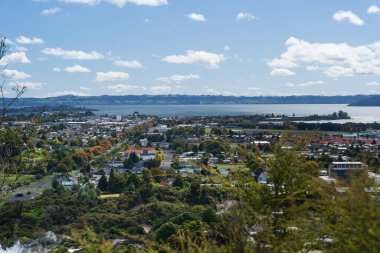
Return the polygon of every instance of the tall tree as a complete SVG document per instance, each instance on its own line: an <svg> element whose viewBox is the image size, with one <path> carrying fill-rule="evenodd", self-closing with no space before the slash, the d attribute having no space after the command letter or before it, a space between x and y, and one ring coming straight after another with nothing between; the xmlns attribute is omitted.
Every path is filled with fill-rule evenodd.
<svg viewBox="0 0 380 253"><path fill-rule="evenodd" d="M105 175L106 174L103 174L100 179L98 183L98 187L100 191L101 190L103 192L108 190L108 184L107 179Z"/></svg>
<svg viewBox="0 0 380 253"><path fill-rule="evenodd" d="M10 189L3 191L2 190L6 182L10 185L18 179L18 175L20 171L21 166L16 163L13 155L15 148L20 150L26 145L21 145L17 147L10 147L6 142L2 142L0 150L0 201L4 199L8 194ZM11 89L15 92L15 96L12 98L6 98L5 95L6 91L4 90L6 81L6 79L0 81L1 106L0 111L0 134L4 139L8 139L4 135L9 131L4 128L3 124L9 109L25 91L26 87L20 87L18 86ZM0 62L3 61L8 49L7 39L3 36L0 40ZM22 141L22 138L18 139ZM14 180L9 180L12 178Z"/></svg>

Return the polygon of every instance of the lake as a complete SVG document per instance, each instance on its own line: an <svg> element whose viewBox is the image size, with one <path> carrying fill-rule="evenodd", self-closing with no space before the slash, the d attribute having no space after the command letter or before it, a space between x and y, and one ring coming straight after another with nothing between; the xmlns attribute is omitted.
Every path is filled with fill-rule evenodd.
<svg viewBox="0 0 380 253"><path fill-rule="evenodd" d="M157 115L163 117L168 117L207 116L220 116L229 115L233 116L240 115L248 115L272 113L276 115L299 116L306 116L315 114L322 115L330 114L341 110L346 112L350 115L352 119L335 121L334 122L342 123L346 122L367 123L380 122L380 107L352 107L342 104L246 104L242 105L230 104L224 104L220 105L114 105L88 106L86 107L97 109L96 114L101 115L105 114L116 115L130 115L137 110L140 114Z"/></svg>

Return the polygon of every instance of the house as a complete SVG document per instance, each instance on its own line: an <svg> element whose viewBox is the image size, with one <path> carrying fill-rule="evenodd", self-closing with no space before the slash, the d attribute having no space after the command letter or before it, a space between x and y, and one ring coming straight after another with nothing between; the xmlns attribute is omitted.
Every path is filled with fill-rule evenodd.
<svg viewBox="0 0 380 253"><path fill-rule="evenodd" d="M267 182L267 177L266 173L262 170L261 169L257 169L253 174L254 178L256 182L266 184Z"/></svg>
<svg viewBox="0 0 380 253"><path fill-rule="evenodd" d="M62 179L61 182L62 186L65 188L70 189L74 187L76 184L77 186L77 180L74 178L64 178L66 179Z"/></svg>
<svg viewBox="0 0 380 253"><path fill-rule="evenodd" d="M352 176L357 177L368 167L367 165L360 162L333 162L329 165L328 174L329 176L334 178L345 179Z"/></svg>
<svg viewBox="0 0 380 253"><path fill-rule="evenodd" d="M214 165L218 163L219 159L216 157L210 157L208 160L209 166L210 164Z"/></svg>
<svg viewBox="0 0 380 253"><path fill-rule="evenodd" d="M226 178L227 178L229 174L229 170L225 168L223 168L219 170L219 172L221 175L222 176Z"/></svg>
<svg viewBox="0 0 380 253"><path fill-rule="evenodd" d="M144 161L147 161L155 158L156 157L156 153L155 149L154 151L146 149L140 154L140 158Z"/></svg>
<svg viewBox="0 0 380 253"><path fill-rule="evenodd" d="M149 139L146 138L142 139L139 141L141 146L144 147L146 147L147 146L149 141L147 140Z"/></svg>

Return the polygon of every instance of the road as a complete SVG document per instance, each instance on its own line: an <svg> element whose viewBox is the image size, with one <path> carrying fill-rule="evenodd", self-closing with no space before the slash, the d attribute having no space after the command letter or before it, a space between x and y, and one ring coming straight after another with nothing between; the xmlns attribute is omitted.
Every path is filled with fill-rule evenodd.
<svg viewBox="0 0 380 253"><path fill-rule="evenodd" d="M19 201L23 202L27 201L32 200L40 196L40 192L46 189L51 188L52 183L54 179L58 179L60 177L58 176L52 176L54 177L50 177L42 179L29 185L18 188L15 189L12 193L6 200L8 202L14 202ZM24 195L21 197L16 197L16 194L20 194L19 193Z"/></svg>
<svg viewBox="0 0 380 253"><path fill-rule="evenodd" d="M171 166L172 160L175 153L173 150L165 150L164 153L165 151L164 161L162 163L162 169L165 170L169 169Z"/></svg>

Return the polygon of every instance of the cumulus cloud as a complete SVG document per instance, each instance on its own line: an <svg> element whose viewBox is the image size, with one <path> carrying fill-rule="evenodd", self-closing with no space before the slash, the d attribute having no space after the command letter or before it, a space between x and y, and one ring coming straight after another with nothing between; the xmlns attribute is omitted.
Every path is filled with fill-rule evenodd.
<svg viewBox="0 0 380 253"><path fill-rule="evenodd" d="M125 92L131 90L140 88L140 86L135 85L121 84L117 84L115 85L111 85L107 87L110 90L114 92Z"/></svg>
<svg viewBox="0 0 380 253"><path fill-rule="evenodd" d="M173 55L164 57L162 60L169 63L182 64L197 64L202 65L208 68L215 69L219 68L220 63L225 60L225 58L223 54L219 54L211 53L203 51L196 51L188 50L186 54L182 55Z"/></svg>
<svg viewBox="0 0 380 253"><path fill-rule="evenodd" d="M200 77L199 75L191 74L187 75L173 75L169 77L164 77L158 78L159 81L169 83L173 82L178 83L180 83L184 81L195 79L199 79Z"/></svg>
<svg viewBox="0 0 380 253"><path fill-rule="evenodd" d="M367 11L369 14L380 14L380 8L377 6L372 5L372 6L369 7Z"/></svg>
<svg viewBox="0 0 380 253"><path fill-rule="evenodd" d="M187 18L189 18L191 20L198 22L206 22L206 18L201 14L195 13L189 13L191 14L187 14Z"/></svg>
<svg viewBox="0 0 380 253"><path fill-rule="evenodd" d="M369 86L380 86L380 82L370 82L366 84Z"/></svg>
<svg viewBox="0 0 380 253"><path fill-rule="evenodd" d="M17 80L26 79L31 77L32 76L24 72L22 72L15 70L8 69L4 69L2 72L2 75L13 80Z"/></svg>
<svg viewBox="0 0 380 253"><path fill-rule="evenodd" d="M272 76L293 76L296 74L292 71L287 69L281 68L277 69L273 69L270 74Z"/></svg>
<svg viewBox="0 0 380 253"><path fill-rule="evenodd" d="M14 47L15 51L21 52L25 52L29 50L28 49L24 47L20 46L16 46Z"/></svg>
<svg viewBox="0 0 380 253"><path fill-rule="evenodd" d="M236 20L239 21L245 21L243 20L248 21L255 20L256 18L253 14L245 12L239 12L236 16Z"/></svg>
<svg viewBox="0 0 380 253"><path fill-rule="evenodd" d="M301 66L305 64L308 66L313 65L318 67L323 73L329 77L335 78L344 76L348 76L370 74L375 74L380 75L380 41L375 43L366 45L352 46L346 43L312 43L292 37L286 41L287 50L278 57L268 62L268 66L275 68L292 68Z"/></svg>
<svg viewBox="0 0 380 253"><path fill-rule="evenodd" d="M325 83L322 81L307 81L309 82L294 84L296 83L289 82L285 83L284 86L289 87L307 87L323 84Z"/></svg>
<svg viewBox="0 0 380 253"><path fill-rule="evenodd" d="M4 56L0 61L0 66L5 66L14 63L30 63L30 61L27 57L25 52L15 52Z"/></svg>
<svg viewBox="0 0 380 253"><path fill-rule="evenodd" d="M129 74L125 72L114 72L110 71L112 72L97 72L96 75L96 79L98 82L109 81L125 80L129 78Z"/></svg>
<svg viewBox="0 0 380 253"><path fill-rule="evenodd" d="M102 2L111 4L116 6L120 8L122 8L128 3L145 6L152 6L152 7L156 6L167 5L169 1L165 0L59 0L62 2L69 4L81 4L88 5L92 6L100 4Z"/></svg>
<svg viewBox="0 0 380 253"><path fill-rule="evenodd" d="M150 92L151 91L154 93L168 93L173 89L169 86L165 85L160 85L162 86L154 86L150 88Z"/></svg>
<svg viewBox="0 0 380 253"><path fill-rule="evenodd" d="M56 14L62 10L58 7L54 7L56 8L45 9L41 11L41 14L47 16L55 15Z"/></svg>
<svg viewBox="0 0 380 253"><path fill-rule="evenodd" d="M45 83L37 82L10 82L9 85L14 87L18 87L20 88L24 87L28 89L41 89L44 84Z"/></svg>
<svg viewBox="0 0 380 253"><path fill-rule="evenodd" d="M138 69L143 67L141 63L140 62L135 60L130 61L126 61L118 60L113 62L115 63L114 64L118 66L130 68L134 69Z"/></svg>
<svg viewBox="0 0 380 253"><path fill-rule="evenodd" d="M247 90L253 91L257 91L262 89L259 87L248 87Z"/></svg>
<svg viewBox="0 0 380 253"><path fill-rule="evenodd" d="M333 16L332 16L335 21L341 22L346 21L355 25L361 26L364 25L364 21L358 16L354 13L350 11L345 11L341 10L333 14Z"/></svg>
<svg viewBox="0 0 380 253"><path fill-rule="evenodd" d="M91 70L87 68L80 65L72 65L74 66L70 66L63 69L61 69L57 67L53 69L56 72L60 72L62 71L70 73L86 73L91 72Z"/></svg>
<svg viewBox="0 0 380 253"><path fill-rule="evenodd" d="M96 52L97 51L86 52L78 50L64 50L60 48L46 48L42 50L42 53L49 55L61 57L63 59L85 60L97 60L102 59L104 58L103 54Z"/></svg>
<svg viewBox="0 0 380 253"><path fill-rule="evenodd" d="M18 43L23 44L42 44L45 42L42 39L34 37L33 38L29 38L24 36L19 36L16 40Z"/></svg>

